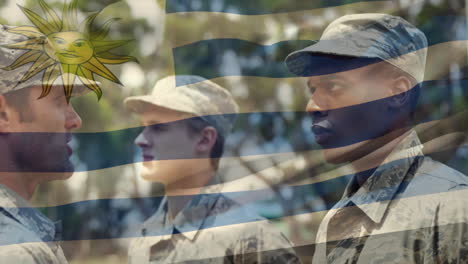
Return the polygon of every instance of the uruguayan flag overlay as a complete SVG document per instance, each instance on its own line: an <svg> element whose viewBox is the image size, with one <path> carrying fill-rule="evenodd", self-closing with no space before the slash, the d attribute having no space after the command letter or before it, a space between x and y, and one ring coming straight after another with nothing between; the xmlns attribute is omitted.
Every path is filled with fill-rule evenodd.
<svg viewBox="0 0 468 264"><path fill-rule="evenodd" d="M0 248L0 263L375 263L464 263L468 261L468 143L468 13L465 1L291 0L137 0L104 1L96 0L34 1L0 0Z"/></svg>

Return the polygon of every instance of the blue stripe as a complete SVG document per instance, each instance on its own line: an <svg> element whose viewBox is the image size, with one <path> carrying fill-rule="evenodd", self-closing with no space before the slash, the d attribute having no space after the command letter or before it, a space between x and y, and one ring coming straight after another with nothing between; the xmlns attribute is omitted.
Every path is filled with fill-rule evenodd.
<svg viewBox="0 0 468 264"><path fill-rule="evenodd" d="M198 75L208 79L230 76L250 76L276 78L281 78L296 77L287 68L284 62L285 57L292 52L306 47L312 45L316 41L298 40L283 41L270 45L262 45L245 40L235 39L212 39L195 42L187 45L174 48L173 53L176 75ZM442 16L438 17L432 17L430 20L423 22L420 28L426 35L429 45L433 45L446 42L460 40L468 40L468 31L465 17L457 16ZM177 78L177 85L179 86L191 83L190 79L185 79ZM334 64L330 64L327 68L336 68L335 72L337 72L350 69L340 69ZM357 65L354 67L360 67L363 65Z"/></svg>
<svg viewBox="0 0 468 264"><path fill-rule="evenodd" d="M174 62L176 75L198 75L208 79L226 76L246 76L269 77L279 78L296 77L289 72L284 63L284 58L290 53L296 50L301 49L313 44L313 41L295 40L279 42L271 45L261 45L253 42L237 39L215 39L211 40L205 40L179 47L173 49ZM183 82L181 78L177 78L177 85L180 86L189 83Z"/></svg>
<svg viewBox="0 0 468 264"><path fill-rule="evenodd" d="M380 1L378 0L327 0L315 1L293 0L280 0L269 3L273 1L251 0L221 1L219 0L200 0L196 1L192 0L166 0L166 13L189 12L219 12L249 15L256 15L278 13L290 12L321 8L338 6L348 4L363 2L369 2Z"/></svg>
<svg viewBox="0 0 468 264"><path fill-rule="evenodd" d="M394 98L390 97L362 104L337 109L329 110L328 114L332 115L350 117L339 122L345 137L338 137L331 142L320 147L315 143L313 134L310 129L313 116L306 112L263 112L238 114L232 135L227 140L224 157L230 157L287 153L345 146L380 136L396 116L393 116L385 110L385 118L379 116L383 107ZM144 127L97 133L77 133L73 134L80 146L77 153L81 162L74 161L73 167L59 167L51 169L43 164L62 164L69 158L63 146L43 156L40 148L44 146L43 142L54 142L58 138L60 142L64 142L67 135L59 133L11 133L3 136L9 141L15 142L15 150L24 149L24 154L28 155L32 153L36 155L37 165L33 171L39 172L86 171L102 169L143 161L134 144L134 140ZM417 108L419 113L414 124L419 124L448 117L448 112L443 116L427 116L427 110L441 105L454 88L448 87L444 81L431 81L423 83L420 102ZM264 140L256 145L252 145L238 153L234 150L238 147L240 139L253 136L258 136ZM371 127L366 124L360 124L356 117L360 117L365 113L377 113ZM158 159L165 160L195 158L183 153L162 154ZM0 162L0 171L31 171L29 167L16 168ZM466 95L468 92L468 80L461 80L457 85ZM453 132L466 130L457 124L453 124L458 127L452 127ZM288 138L284 136L285 130L289 130L288 135L295 135ZM170 123L168 125L188 121L187 119ZM158 125L147 127L150 129ZM297 120L291 123L290 119ZM279 129L271 129L275 126ZM415 92L414 88L410 93Z"/></svg>

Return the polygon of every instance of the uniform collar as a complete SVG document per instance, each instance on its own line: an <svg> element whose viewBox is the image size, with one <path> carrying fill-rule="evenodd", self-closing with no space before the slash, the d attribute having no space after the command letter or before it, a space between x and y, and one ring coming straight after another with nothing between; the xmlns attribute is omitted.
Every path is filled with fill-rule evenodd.
<svg viewBox="0 0 468 264"><path fill-rule="evenodd" d="M37 234L43 242L50 242L56 240L56 223L53 222L39 211L31 206L30 203L14 192L5 186L0 184L0 208L7 212L12 218L22 224L23 226ZM36 242L34 241L27 241L30 242Z"/></svg>
<svg viewBox="0 0 468 264"><path fill-rule="evenodd" d="M194 197L186 206L176 217L174 220L174 227L188 239L193 240L198 233L202 227L204 223L210 215L210 213L221 194L213 193L211 194L200 194Z"/></svg>
<svg viewBox="0 0 468 264"><path fill-rule="evenodd" d="M165 240L171 238L175 227L179 233L191 240L193 240L201 229L221 195L220 193L204 193L203 190L200 194L194 195L191 199L172 221L170 220L168 212L168 204L167 197L164 197L156 213L143 224L142 231L142 235L149 236L162 235ZM214 187L210 187L211 192Z"/></svg>
<svg viewBox="0 0 468 264"><path fill-rule="evenodd" d="M383 162L372 174L360 188L353 194L351 194L352 182L356 180L354 176L345 190L343 198L344 202L343 205L351 202L362 210L370 219L376 223L380 223L389 205L397 193L402 183L413 166L417 166L418 157L422 156L422 145L415 131L411 131L398 145Z"/></svg>

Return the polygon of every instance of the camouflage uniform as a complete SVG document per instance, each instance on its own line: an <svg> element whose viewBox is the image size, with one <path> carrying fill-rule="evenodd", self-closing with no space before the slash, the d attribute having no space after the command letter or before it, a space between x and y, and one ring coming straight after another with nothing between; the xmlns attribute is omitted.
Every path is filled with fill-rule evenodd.
<svg viewBox="0 0 468 264"><path fill-rule="evenodd" d="M0 263L42 263L46 264L67 263L61 248L57 241L60 234L56 225L37 210L31 207L29 203L3 185L0 185Z"/></svg>
<svg viewBox="0 0 468 264"><path fill-rule="evenodd" d="M389 156L384 162L368 179L364 184L353 193L354 178L347 187L343 197L327 214L319 227L316 250L313 263L468 263L468 206L466 199L468 192L468 177L438 162L423 156L421 144L415 132L411 132Z"/></svg>
<svg viewBox="0 0 468 264"><path fill-rule="evenodd" d="M0 184L0 263L67 263L62 250L58 243L53 241L58 241L60 227L31 206L29 203L11 190ZM12 27L4 25L0 25L0 70L0 95L2 95L23 89L28 89L35 86L42 86L45 82L42 77L42 74L37 74L25 81L20 81L28 72L30 66L29 64L10 70L4 70L17 60L26 52L21 49L10 49L5 46L27 40L23 35L8 32ZM77 88L73 90L73 96L81 95L90 91L76 77L74 85ZM63 85L63 78L58 78L52 83L55 85ZM1 151L8 151L6 148Z"/></svg>
<svg viewBox="0 0 468 264"><path fill-rule="evenodd" d="M203 188L200 194L195 196L172 221L168 215L167 202L165 198L155 215L148 219L136 235L138 238L132 241L129 250L129 262L133 264L156 263L177 263L181 262L196 263L299 263L290 243L280 232L276 230L264 219L250 213L232 200L223 195L219 194L219 185L215 185L217 177L214 177L208 186L218 186ZM225 137L229 134L239 108L229 91L215 83L198 76L180 75L169 76L157 82L150 95L135 96L125 99L124 103L132 111L136 113L142 113L155 106L183 113L187 113L200 118L215 128L219 134ZM178 81L191 84L177 86Z"/></svg>
<svg viewBox="0 0 468 264"><path fill-rule="evenodd" d="M148 219L139 231L138 238L132 241L129 250L129 262L133 264L156 263L264 263L300 263L290 243L284 235L272 227L266 220L259 217L249 217L250 213L240 207L237 203L221 194L211 194L194 197L172 222L168 217L166 197L154 216ZM256 218L256 222L242 223L229 225L225 223L240 218L252 220Z"/></svg>

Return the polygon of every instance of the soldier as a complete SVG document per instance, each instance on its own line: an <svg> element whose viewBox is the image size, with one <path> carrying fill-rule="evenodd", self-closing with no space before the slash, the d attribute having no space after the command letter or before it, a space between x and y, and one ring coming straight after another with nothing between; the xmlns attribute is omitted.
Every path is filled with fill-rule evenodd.
<svg viewBox="0 0 468 264"><path fill-rule="evenodd" d="M423 79L428 44L424 34L402 18L384 14L355 14L340 17L329 25L318 42L302 50L294 52L286 58L286 63L291 72L300 76L307 76L307 84L311 94L306 110L313 118L312 130L327 163L350 163L355 172L341 199L327 214L321 223L317 235L313 263L467 263L468 251L467 204L465 200L468 182L466 176L424 155L418 136L410 126Z"/></svg>
<svg viewBox="0 0 468 264"><path fill-rule="evenodd" d="M134 142L141 148L144 161L141 176L148 181L163 183L165 190L165 196L157 212L144 223L137 236L142 236L132 242L129 249L129 263L174 263L178 262L215 263L298 263L299 261L289 241L262 218L254 215L232 200L221 194L216 173L226 137L232 127L238 107L228 91L212 82L196 76L169 76L157 82L151 95L131 97L125 100L126 107L138 114L145 128ZM191 84L176 87L176 79Z"/></svg>
<svg viewBox="0 0 468 264"><path fill-rule="evenodd" d="M69 144L71 137L70 132L81 127L81 120L71 104L67 103L60 77L53 85L49 95L38 100L42 93L42 73L37 75L23 82L19 81L27 72L31 65L26 65L10 71L3 69L15 60L22 51L0 47L0 63L2 68L0 72L0 148L1 152L0 167L0 263L67 263L62 250L58 243L60 232L57 225L28 203L38 185L44 182L55 180L63 180L69 178L73 172L73 166L69 160L72 150ZM1 44L8 44L23 38L16 34L8 33L3 26L0 31ZM80 86L75 92L84 91L84 86Z"/></svg>

